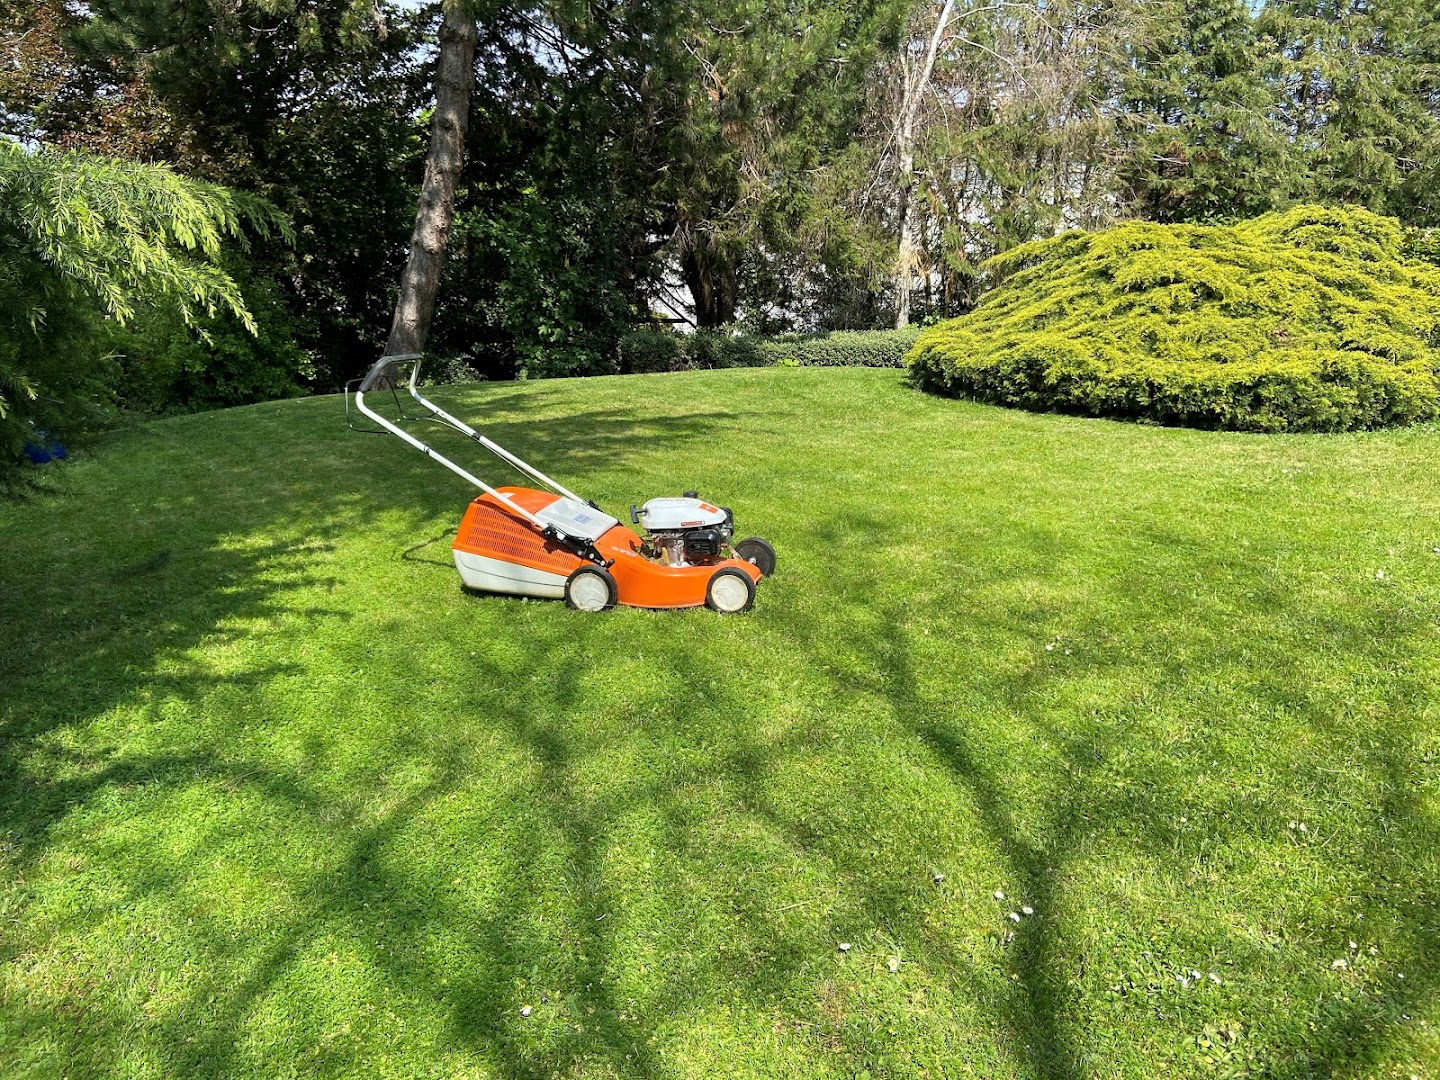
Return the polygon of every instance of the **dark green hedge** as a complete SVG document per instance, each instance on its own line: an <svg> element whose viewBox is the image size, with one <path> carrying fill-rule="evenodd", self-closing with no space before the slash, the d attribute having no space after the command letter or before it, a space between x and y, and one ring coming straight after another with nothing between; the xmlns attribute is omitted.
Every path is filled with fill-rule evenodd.
<svg viewBox="0 0 1440 1080"><path fill-rule="evenodd" d="M617 368L620 374L636 374L724 368L765 366L773 362L764 352L760 342L752 337L731 335L721 331L703 331L682 335L667 330L636 330L621 337L617 351Z"/></svg>
<svg viewBox="0 0 1440 1080"><path fill-rule="evenodd" d="M107 325L108 346L117 367L111 388L117 403L127 410L144 415L200 411L303 395L305 382L314 374L311 357L295 343L295 326L274 283L250 273L235 259L231 273L241 287L247 306L254 317L256 331L252 334L232 315L223 313L201 318L195 328L187 327L174 310L160 307L144 310L126 326Z"/></svg>
<svg viewBox="0 0 1440 1080"><path fill-rule="evenodd" d="M801 366L855 366L900 368L904 366L905 356L921 334L919 326L901 330L839 331L814 335L794 335L773 339L764 346L773 363L793 362Z"/></svg>
<svg viewBox="0 0 1440 1080"><path fill-rule="evenodd" d="M1405 257L1398 224L1358 208L1301 207L1227 227L1171 226L1135 222L1098 234L1073 233L1018 248L990 262L990 272L1010 275L972 313L924 332L907 360L923 388L1028 408L1194 426L1259 431L1342 431L1435 418L1440 405L1440 266Z"/></svg>
<svg viewBox="0 0 1440 1080"><path fill-rule="evenodd" d="M618 344L616 369L623 374L773 365L903 367L905 355L920 334L919 327L897 331L851 331L809 335L793 335L768 339L708 330L686 335L662 330L638 330L624 336Z"/></svg>

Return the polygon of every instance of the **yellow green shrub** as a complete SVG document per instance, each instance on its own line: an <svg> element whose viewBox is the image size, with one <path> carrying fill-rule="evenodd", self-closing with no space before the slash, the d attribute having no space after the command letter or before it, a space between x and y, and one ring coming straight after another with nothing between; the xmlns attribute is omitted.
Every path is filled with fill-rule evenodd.
<svg viewBox="0 0 1440 1080"><path fill-rule="evenodd" d="M1005 280L972 313L924 331L906 359L918 384L931 390L1028 408L1194 426L1257 431L1338 431L1408 423L1440 413L1440 265L1404 257L1400 225L1363 209L1304 206L1230 226L1164 225L1133 221L1100 233L1075 232L1017 247L986 264Z"/></svg>

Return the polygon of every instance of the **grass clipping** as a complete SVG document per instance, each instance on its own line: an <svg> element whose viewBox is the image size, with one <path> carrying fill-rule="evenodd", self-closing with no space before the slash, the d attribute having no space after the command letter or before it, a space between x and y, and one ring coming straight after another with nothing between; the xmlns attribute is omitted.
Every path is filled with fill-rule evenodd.
<svg viewBox="0 0 1440 1080"><path fill-rule="evenodd" d="M1017 247L987 264L1006 279L973 312L922 333L907 359L917 383L926 389L1028 408L1201 427L1256 431L1344 431L1433 419L1440 407L1440 266L1403 257L1403 233L1397 222L1357 208L1303 206L1230 226L1163 225L1133 221L1100 233L1074 232Z"/></svg>

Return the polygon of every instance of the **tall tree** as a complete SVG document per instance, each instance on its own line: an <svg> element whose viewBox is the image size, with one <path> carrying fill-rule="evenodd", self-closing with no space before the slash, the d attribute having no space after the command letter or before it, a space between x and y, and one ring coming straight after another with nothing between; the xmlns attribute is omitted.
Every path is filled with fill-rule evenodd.
<svg viewBox="0 0 1440 1080"><path fill-rule="evenodd" d="M462 0L446 0L439 38L432 131L408 258L403 272L386 350L387 355L423 353L438 293L454 212L455 194L462 167L474 74L474 61L478 32L473 14Z"/></svg>
<svg viewBox="0 0 1440 1080"><path fill-rule="evenodd" d="M899 203L899 234L896 273L896 309L895 328L901 329L909 325L910 317L910 301L918 220L917 208L913 199L915 139L916 127L924 99L929 90L936 59L954 7L954 0L943 0L928 44L917 64L903 48L898 59L904 83L894 137L897 157L897 187Z"/></svg>
<svg viewBox="0 0 1440 1080"><path fill-rule="evenodd" d="M782 238L788 230L781 225L810 177L848 143L861 112L865 80L879 51L894 47L905 7L895 0L844 3L833 0L797 0L781 9L764 10L752 0L732 0L698 10L679 7L680 20L672 32L671 56L680 60L667 74L666 84L653 88L661 134L653 196L666 210L674 258L701 327L721 326L736 318L747 259L765 259L764 237Z"/></svg>
<svg viewBox="0 0 1440 1080"><path fill-rule="evenodd" d="M1430 224L1440 220L1440 191L1429 180L1435 177L1434 164L1440 156L1440 120L1434 107L1440 92L1440 55L1435 48L1437 16L1432 0L1270 0L1258 16L1258 29L1280 54L1276 117L1283 133L1307 166L1293 193L1296 198L1353 203Z"/></svg>
<svg viewBox="0 0 1440 1080"><path fill-rule="evenodd" d="M891 238L888 299L896 326L910 322L917 306L927 315L957 314L972 305L981 286L976 267L993 253L1061 228L1104 222L1113 205L1114 104L1127 43L1144 20L1144 0L957 0L952 9L931 2L915 6L899 52L874 74L865 136L874 176L860 212L882 225Z"/></svg>
<svg viewBox="0 0 1440 1080"><path fill-rule="evenodd" d="M294 248L261 241L246 257L254 278L268 291L270 282L291 313L300 342L316 361L317 381L328 388L340 384L388 330L393 302L395 249L402 247L413 223L415 187L424 150L423 129L415 122L430 80L420 69L421 30L431 16L365 0L95 0L77 9L76 24L63 35L71 56L95 86L94 101L122 105L133 96L132 123L123 125L108 146L95 141L105 128L72 111L49 109L44 137L57 143L169 163L186 173L257 192L279 205L296 225ZM106 110L123 118L126 108Z"/></svg>

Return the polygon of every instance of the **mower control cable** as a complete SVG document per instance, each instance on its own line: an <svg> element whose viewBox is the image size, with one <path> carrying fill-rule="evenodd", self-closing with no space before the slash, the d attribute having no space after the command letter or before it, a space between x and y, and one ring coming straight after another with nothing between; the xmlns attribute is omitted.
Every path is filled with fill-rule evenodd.
<svg viewBox="0 0 1440 1080"><path fill-rule="evenodd" d="M396 419L405 422L434 422L462 433L461 429L454 424L437 416L414 416L407 414L395 386L391 385L389 389L396 406ZM348 381L345 385L345 409L347 426L350 430L362 433L391 434L386 429L378 427L357 427L351 416L351 400L353 389L365 377L358 377Z"/></svg>
<svg viewBox="0 0 1440 1080"><path fill-rule="evenodd" d="M399 365L410 364L407 392L437 421L461 433L502 459L523 475L545 486L558 496L599 509L593 502L588 502L423 397L417 387L422 356L417 354L383 356L359 383L354 395L356 409L388 433L393 434L504 504L539 530L541 534L576 555L605 568L613 564L613 560L606 560L590 538L567 534L518 504L509 493L496 490L385 417L364 405L364 393L388 388L400 406L396 393ZM347 422L349 414L349 396L347 392ZM406 418L402 407L399 411L401 419Z"/></svg>
<svg viewBox="0 0 1440 1080"><path fill-rule="evenodd" d="M351 399L353 395L353 388L362 381L363 377L349 380L344 386L344 400L347 429L361 433L390 434L386 429L379 427L360 427L355 424L351 414ZM400 405L397 395L395 399L402 419L412 419L404 416L403 409ZM394 391L392 386L392 396Z"/></svg>

